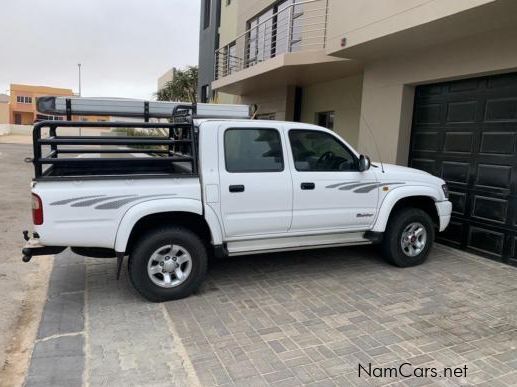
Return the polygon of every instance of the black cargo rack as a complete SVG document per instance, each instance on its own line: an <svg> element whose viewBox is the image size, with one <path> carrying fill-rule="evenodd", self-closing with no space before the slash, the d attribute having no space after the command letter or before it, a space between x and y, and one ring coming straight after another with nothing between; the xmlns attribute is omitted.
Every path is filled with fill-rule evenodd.
<svg viewBox="0 0 517 387"><path fill-rule="evenodd" d="M172 123L126 122L108 122L42 121L35 124L33 130L33 147L34 157L30 161L34 164L36 180L90 179L115 178L184 177L198 176L197 137L192 117L195 113L195 105L183 105L178 107L172 116ZM59 128L79 128L86 130L98 128L109 128L138 129L141 135L144 131L162 130L158 136L144 135L135 136L97 135L78 136L59 135ZM42 131L48 127L49 137L42 137Z"/></svg>

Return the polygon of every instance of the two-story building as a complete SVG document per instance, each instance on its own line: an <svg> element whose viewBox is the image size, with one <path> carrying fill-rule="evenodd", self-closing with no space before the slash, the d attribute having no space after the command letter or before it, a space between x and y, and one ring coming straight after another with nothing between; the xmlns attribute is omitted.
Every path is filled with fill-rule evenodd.
<svg viewBox="0 0 517 387"><path fill-rule="evenodd" d="M442 177L449 182L454 209L454 218L444 238L451 244L483 253L495 258L517 262L517 0L202 0L200 51L215 45L212 60L200 63L200 85L206 97L221 102L238 102L258 105L257 117L315 123L335 130L353 146L377 160L412 166Z"/></svg>
<svg viewBox="0 0 517 387"><path fill-rule="evenodd" d="M37 111L36 98L43 96L74 96L72 89L50 87L48 86L40 86L20 84L10 84L9 111L9 123L17 125L32 125L35 121L50 120L62 120L67 118L63 116L50 116ZM80 116L72 115L72 121L107 121L111 118L103 116Z"/></svg>
<svg viewBox="0 0 517 387"><path fill-rule="evenodd" d="M36 111L36 98L39 97L48 95L61 96L74 96L73 91L70 89L59 88L44 86L39 86L16 84L10 84L10 123L18 125L32 125L37 119L62 119L62 117L50 117L43 115Z"/></svg>

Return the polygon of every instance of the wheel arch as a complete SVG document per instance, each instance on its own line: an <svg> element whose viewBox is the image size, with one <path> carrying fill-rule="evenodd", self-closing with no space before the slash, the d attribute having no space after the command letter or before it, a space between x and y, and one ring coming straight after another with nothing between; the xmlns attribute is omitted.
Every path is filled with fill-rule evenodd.
<svg viewBox="0 0 517 387"><path fill-rule="evenodd" d="M207 245L214 244L214 245L222 243L222 237L220 224L216 216L209 207L204 215L201 201L190 199L168 199L166 200L156 200L139 204L129 209L123 217L119 225L117 232L114 249L117 252L129 253L133 247L134 243L138 236L152 229L158 228L162 226L173 225L184 227L198 234Z"/></svg>
<svg viewBox="0 0 517 387"><path fill-rule="evenodd" d="M439 199L434 190L426 187L421 187L417 190L406 189L398 191L394 190L385 198L382 204L376 221L372 230L375 232L384 232L393 214L401 208L417 208L426 212L431 218L436 227L440 227L440 218L435 204Z"/></svg>

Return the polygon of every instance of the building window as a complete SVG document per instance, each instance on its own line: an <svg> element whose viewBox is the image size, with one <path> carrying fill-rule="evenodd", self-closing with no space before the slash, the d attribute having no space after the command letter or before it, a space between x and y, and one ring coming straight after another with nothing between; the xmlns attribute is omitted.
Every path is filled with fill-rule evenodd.
<svg viewBox="0 0 517 387"><path fill-rule="evenodd" d="M236 49L236 45L234 41L233 43L232 43L226 47L225 51L224 70L224 76L230 75L238 70L239 62L239 58L237 58Z"/></svg>
<svg viewBox="0 0 517 387"><path fill-rule="evenodd" d="M61 116L47 115L41 114L37 114L36 117L36 121L50 121L59 120L63 120L63 117Z"/></svg>
<svg viewBox="0 0 517 387"><path fill-rule="evenodd" d="M24 96L18 96L16 97L17 103L28 104L32 104L32 97Z"/></svg>
<svg viewBox="0 0 517 387"><path fill-rule="evenodd" d="M208 103L209 101L209 85L203 85L201 88L201 102L204 103Z"/></svg>
<svg viewBox="0 0 517 387"><path fill-rule="evenodd" d="M203 15L203 25L204 29L208 28L210 24L211 8L211 1L213 0L204 0Z"/></svg>
<svg viewBox="0 0 517 387"><path fill-rule="evenodd" d="M276 118L276 114L274 113L264 113L260 114L256 114L255 117L258 120L275 120Z"/></svg>
<svg viewBox="0 0 517 387"><path fill-rule="evenodd" d="M247 30L249 30L247 35L246 52L247 67L276 56L283 53L296 51L301 47L302 37L302 28L303 4L302 0L283 0L277 2L257 16L249 20L247 24Z"/></svg>
<svg viewBox="0 0 517 387"><path fill-rule="evenodd" d="M327 111L325 112L320 112L316 113L316 124L331 130L334 130L334 126L335 112L333 111Z"/></svg>

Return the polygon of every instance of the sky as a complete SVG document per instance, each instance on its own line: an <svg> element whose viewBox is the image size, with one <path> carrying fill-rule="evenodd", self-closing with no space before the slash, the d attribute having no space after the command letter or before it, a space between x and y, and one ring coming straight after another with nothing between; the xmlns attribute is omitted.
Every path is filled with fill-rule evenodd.
<svg viewBox="0 0 517 387"><path fill-rule="evenodd" d="M198 64L199 19L200 0L0 0L0 89L0 93L8 93L9 84L16 83L70 88L78 92L78 63L81 63L82 85L82 96L101 97L152 98L157 86L157 78L171 68Z"/></svg>

